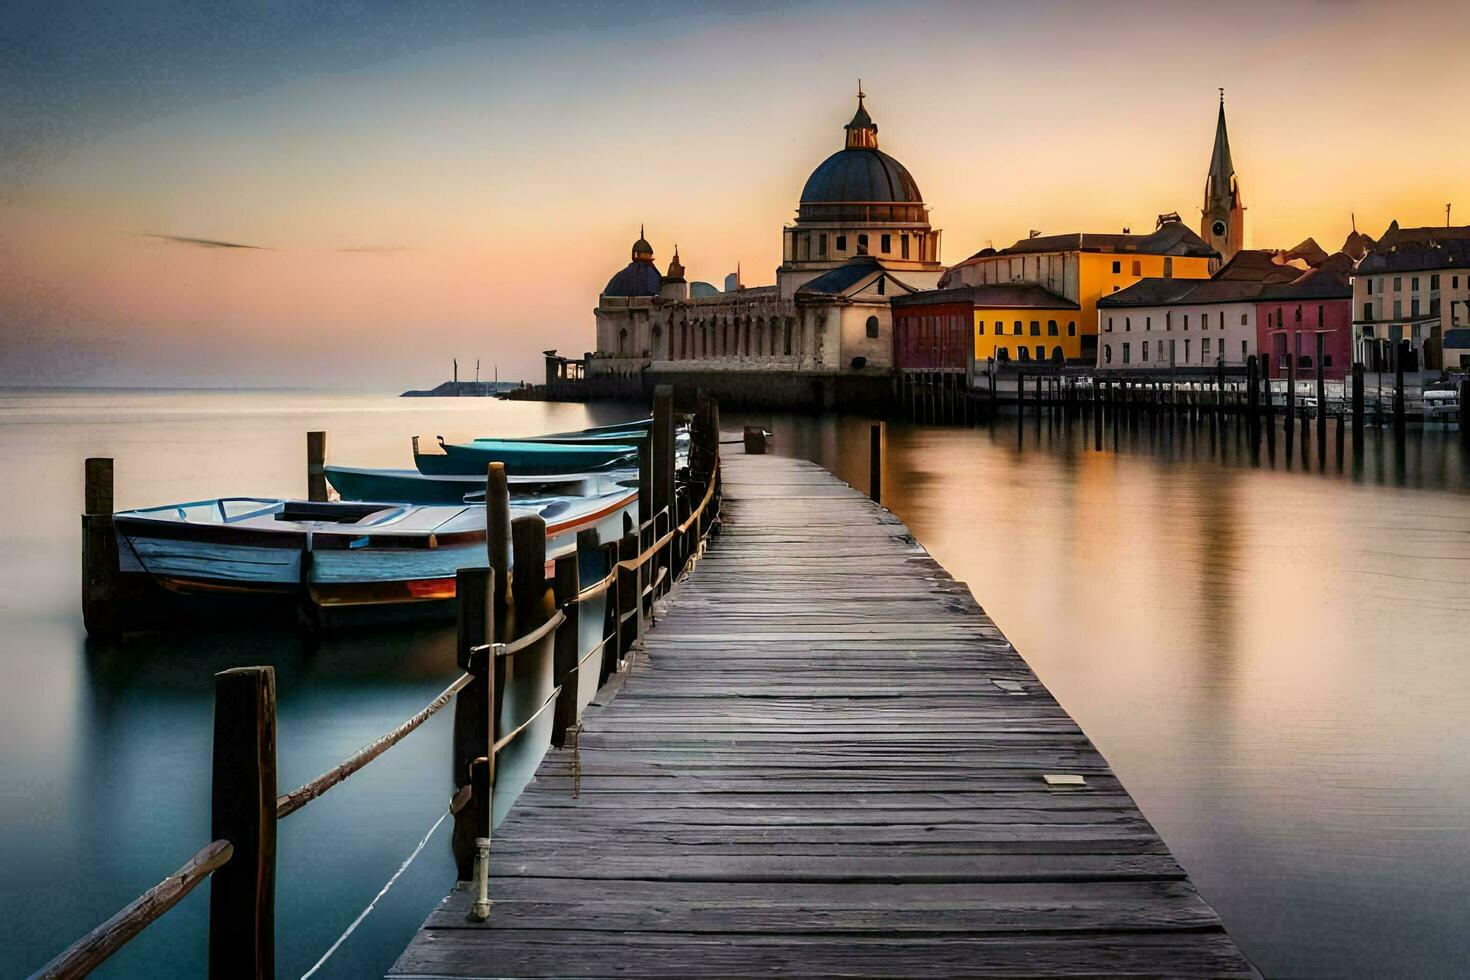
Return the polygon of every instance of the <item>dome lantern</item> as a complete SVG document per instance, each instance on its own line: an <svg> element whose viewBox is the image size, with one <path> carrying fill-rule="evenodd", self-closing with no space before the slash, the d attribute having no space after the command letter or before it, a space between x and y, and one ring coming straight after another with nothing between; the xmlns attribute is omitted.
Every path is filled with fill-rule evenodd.
<svg viewBox="0 0 1470 980"><path fill-rule="evenodd" d="M864 94L861 87L861 80L859 79L857 95L858 99L858 106L853 118L844 128L846 132L846 147L858 149L876 149L878 145L877 134L877 127L864 107Z"/></svg>

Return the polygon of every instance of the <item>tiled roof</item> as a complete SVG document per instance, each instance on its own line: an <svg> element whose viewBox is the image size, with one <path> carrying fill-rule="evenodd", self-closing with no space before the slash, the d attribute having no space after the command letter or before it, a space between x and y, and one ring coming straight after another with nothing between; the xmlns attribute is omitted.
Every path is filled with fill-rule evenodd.
<svg viewBox="0 0 1470 980"><path fill-rule="evenodd" d="M968 303L977 308L1022 308L1080 310L1077 303L1037 284L1023 283L1009 283L957 287L922 291L896 298L891 302L895 306L933 305L947 303Z"/></svg>

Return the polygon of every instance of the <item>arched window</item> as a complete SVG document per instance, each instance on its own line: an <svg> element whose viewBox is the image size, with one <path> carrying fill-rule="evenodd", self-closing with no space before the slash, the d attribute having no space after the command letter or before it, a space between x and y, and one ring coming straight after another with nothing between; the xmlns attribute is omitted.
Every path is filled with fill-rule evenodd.
<svg viewBox="0 0 1470 980"><path fill-rule="evenodd" d="M628 330L624 328L619 331L618 337L617 352L620 355L626 355L628 346Z"/></svg>
<svg viewBox="0 0 1470 980"><path fill-rule="evenodd" d="M995 353L995 358L998 363L1007 363L1010 358L1008 349L1003 347L998 347Z"/></svg>
<svg viewBox="0 0 1470 980"><path fill-rule="evenodd" d="M1064 363L1064 355L1060 346L1053 346L1051 353L1051 359L1053 364L1060 365Z"/></svg>
<svg viewBox="0 0 1470 980"><path fill-rule="evenodd" d="M1112 353L1110 345L1104 345L1104 363L1109 365L1112 361Z"/></svg>
<svg viewBox="0 0 1470 980"><path fill-rule="evenodd" d="M871 339L879 337L879 322L877 316L869 316L866 321L866 336Z"/></svg>
<svg viewBox="0 0 1470 980"><path fill-rule="evenodd" d="M1023 345L1018 347L1019 360L1024 361L1030 361L1030 350L1025 346Z"/></svg>
<svg viewBox="0 0 1470 980"><path fill-rule="evenodd" d="M1076 325L1075 321L1069 321L1068 326L1068 336L1076 336Z"/></svg>

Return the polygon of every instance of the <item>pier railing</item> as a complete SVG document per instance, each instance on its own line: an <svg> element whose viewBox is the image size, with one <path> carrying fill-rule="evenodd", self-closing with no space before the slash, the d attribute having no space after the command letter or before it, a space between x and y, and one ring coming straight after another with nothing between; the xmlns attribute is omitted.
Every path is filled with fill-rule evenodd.
<svg viewBox="0 0 1470 980"><path fill-rule="evenodd" d="M630 670L643 632L651 627L655 602L688 573L720 519L718 405L702 398L691 427L688 475L681 492L675 489L672 401L668 388L655 393L653 430L641 455L640 498L650 516L618 541L602 544L584 530L575 551L546 561L545 521L522 516L496 534L496 515L508 516L503 468L493 463L487 481L488 566L460 569L456 575L458 676L424 708L327 771L295 789L278 796L275 670L267 666L235 668L216 674L210 842L177 870L35 972L32 979L85 977L210 877L209 976L273 978L277 824L362 770L450 704L454 704L453 757L454 791L441 820L453 818L452 847L460 881L472 882L477 896L473 914L487 916L489 866L498 782L496 761L529 732L545 730L545 742L532 747L531 762L551 747L573 743L585 702L611 675ZM526 710L508 696L507 676L543 678L548 689ZM581 649L583 615L600 624L590 648ZM589 556L585 577L580 558ZM510 800L522 787L510 785Z"/></svg>

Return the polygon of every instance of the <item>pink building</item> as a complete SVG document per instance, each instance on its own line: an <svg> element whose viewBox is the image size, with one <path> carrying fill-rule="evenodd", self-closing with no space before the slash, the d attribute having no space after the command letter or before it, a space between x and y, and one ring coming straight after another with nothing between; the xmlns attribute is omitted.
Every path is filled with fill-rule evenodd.
<svg viewBox="0 0 1470 980"><path fill-rule="evenodd" d="M1266 378L1286 379L1290 357L1296 357L1298 379L1315 378L1318 333L1325 336L1323 363L1325 378L1342 381L1348 374L1352 358L1352 288L1353 260L1344 253L1338 253L1290 283L1267 286L1257 299L1257 348Z"/></svg>

